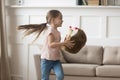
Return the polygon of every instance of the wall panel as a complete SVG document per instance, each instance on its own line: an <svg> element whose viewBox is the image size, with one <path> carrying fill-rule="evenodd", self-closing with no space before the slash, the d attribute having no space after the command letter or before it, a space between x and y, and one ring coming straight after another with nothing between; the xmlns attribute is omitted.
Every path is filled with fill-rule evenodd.
<svg viewBox="0 0 120 80"><path fill-rule="evenodd" d="M116 39L114 38L119 39L120 39L120 29L119 31L120 25L120 16L108 16L108 31L107 35L108 33L108 38L111 38Z"/></svg>
<svg viewBox="0 0 120 80"><path fill-rule="evenodd" d="M101 38L101 29L102 31L101 22L101 18L100 17L92 16L82 16L81 19L81 26L83 30L85 30L88 37L89 38Z"/></svg>

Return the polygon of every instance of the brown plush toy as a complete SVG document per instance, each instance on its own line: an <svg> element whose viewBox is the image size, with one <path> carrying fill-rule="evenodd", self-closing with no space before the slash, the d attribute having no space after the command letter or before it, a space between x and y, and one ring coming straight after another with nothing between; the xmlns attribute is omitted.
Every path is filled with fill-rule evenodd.
<svg viewBox="0 0 120 80"><path fill-rule="evenodd" d="M76 27L72 28L70 25L69 30L65 38L65 40L69 38L70 40L74 40L75 45L74 45L73 49L72 47L71 49L65 46L61 47L63 48L61 49L69 52L73 54L76 54L79 50L80 52L80 50L85 44L87 40L87 38L85 32L81 29Z"/></svg>

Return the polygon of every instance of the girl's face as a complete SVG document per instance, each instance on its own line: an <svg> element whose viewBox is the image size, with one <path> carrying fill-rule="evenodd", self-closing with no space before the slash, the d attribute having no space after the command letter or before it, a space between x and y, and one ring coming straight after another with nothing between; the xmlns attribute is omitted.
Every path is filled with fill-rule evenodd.
<svg viewBox="0 0 120 80"><path fill-rule="evenodd" d="M57 16L59 17L54 18L54 26L57 27L61 27L62 25L63 20L62 19L62 15Z"/></svg>

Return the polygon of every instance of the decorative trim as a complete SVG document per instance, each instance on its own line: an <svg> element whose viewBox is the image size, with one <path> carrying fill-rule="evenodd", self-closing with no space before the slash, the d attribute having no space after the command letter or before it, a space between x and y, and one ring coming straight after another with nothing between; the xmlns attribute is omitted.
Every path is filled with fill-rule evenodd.
<svg viewBox="0 0 120 80"><path fill-rule="evenodd" d="M83 9L87 8L86 9L93 8L97 9L96 8L102 9L104 8L111 9L120 9L120 6L89 6L83 5L85 6L79 6L75 5L69 6L63 5L62 7L61 5L53 6L49 5L51 6L47 5L43 6L38 6L24 5L10 5L5 7L10 8L85 8Z"/></svg>

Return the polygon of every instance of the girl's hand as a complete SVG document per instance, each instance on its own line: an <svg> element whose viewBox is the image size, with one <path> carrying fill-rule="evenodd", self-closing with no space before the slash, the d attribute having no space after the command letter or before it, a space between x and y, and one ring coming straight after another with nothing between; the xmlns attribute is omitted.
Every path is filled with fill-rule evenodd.
<svg viewBox="0 0 120 80"><path fill-rule="evenodd" d="M64 41L64 46L65 46L71 49L75 44L73 40L72 41L68 39Z"/></svg>

